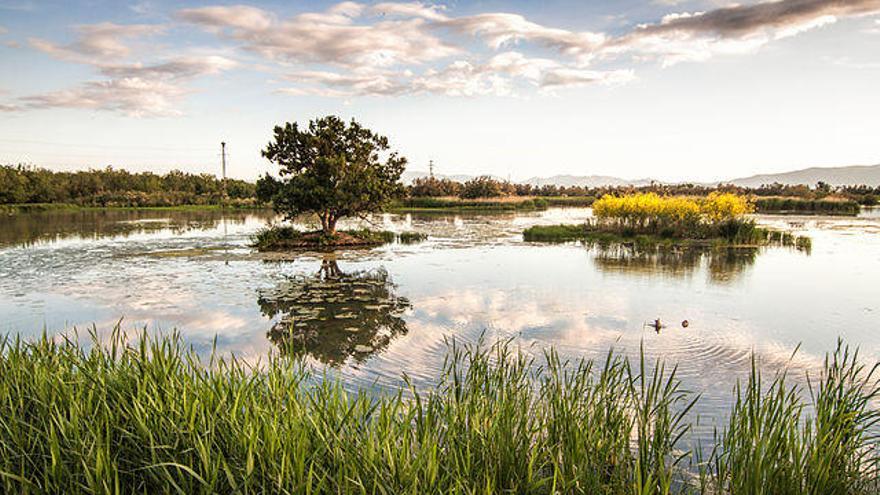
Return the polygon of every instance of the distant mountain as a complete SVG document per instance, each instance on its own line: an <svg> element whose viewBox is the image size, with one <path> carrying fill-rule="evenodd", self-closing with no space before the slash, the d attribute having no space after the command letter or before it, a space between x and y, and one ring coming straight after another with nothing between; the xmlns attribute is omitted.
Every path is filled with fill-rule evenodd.
<svg viewBox="0 0 880 495"><path fill-rule="evenodd" d="M792 185L803 184L813 186L820 181L833 185L856 185L865 184L880 187L880 165L867 166L815 167L783 173L757 175L708 183L705 185L714 185L719 183L732 184L745 187L758 187L764 184L771 184L775 182ZM648 179L629 180L611 176L591 175L586 176L564 175L556 175L549 177L533 177L521 182L536 186L551 185L570 187L574 186L589 187L614 186L637 186L648 185L652 182L662 182ZM412 171L405 171L402 177L403 182L408 184L417 178L429 176L428 172ZM445 178L463 182L475 177L470 175L448 175L434 174L438 178ZM499 177L492 176L498 180L505 180Z"/></svg>
<svg viewBox="0 0 880 495"><path fill-rule="evenodd" d="M875 186L880 185L880 164L871 166L815 167L783 173L754 175L750 177L740 178L723 182L745 187L758 187L764 184L771 184L775 182L790 185L806 184L812 186L821 181L833 185L856 185L865 184Z"/></svg>
<svg viewBox="0 0 880 495"><path fill-rule="evenodd" d="M616 177L595 175L584 176L562 175L557 175L550 177L534 177L522 182L535 186L554 185L566 187L589 187L612 186L627 186L631 185L635 186L648 185L652 182L652 179L627 180Z"/></svg>

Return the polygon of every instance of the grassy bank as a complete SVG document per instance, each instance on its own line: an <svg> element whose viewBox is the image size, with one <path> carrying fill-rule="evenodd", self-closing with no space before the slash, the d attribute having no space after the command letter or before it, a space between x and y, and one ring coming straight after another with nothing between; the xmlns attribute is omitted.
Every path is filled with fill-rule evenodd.
<svg viewBox="0 0 880 495"><path fill-rule="evenodd" d="M778 214L796 214L833 215L854 216L859 214L860 206L858 202L841 198L833 199L806 199L786 197L755 198L755 205L757 213Z"/></svg>
<svg viewBox="0 0 880 495"><path fill-rule="evenodd" d="M773 246L794 247L808 252L813 246L810 237L797 236L790 233L749 225L745 227L731 227L732 236L684 237L667 236L652 234L639 234L634 232L606 230L594 223L586 223L577 225L565 224L529 227L523 231L523 239L528 242L564 243L578 240L603 245L615 243L645 247L670 246L724 246L728 247Z"/></svg>
<svg viewBox="0 0 880 495"><path fill-rule="evenodd" d="M683 390L674 369L643 361L632 362L612 353L602 362L564 363L550 350L540 366L502 343L488 348L451 346L437 387L430 394L407 390L378 395L348 393L333 379L316 380L295 361L274 357L255 370L240 361L216 359L204 364L175 337L142 337L128 347L119 333L108 342L85 349L46 337L31 343L14 340L0 341L0 491L7 493L510 493L656 494L683 493L864 494L877 492L878 440L869 433L879 418L869 403L879 397L875 377L844 348L827 359L821 379L815 380L809 404L780 374L768 385L754 368L750 380L735 391L733 411L701 462L692 464L686 414L697 399Z"/></svg>
<svg viewBox="0 0 880 495"><path fill-rule="evenodd" d="M396 241L405 244L420 242L428 238L426 234L414 232L405 232L397 233L389 231L375 231L367 229L353 230L340 230L334 235L324 235L321 231L304 232L289 226L272 226L259 231L253 236L252 245L260 251L279 251L297 249L346 247L368 247L391 243Z"/></svg>
<svg viewBox="0 0 880 495"><path fill-rule="evenodd" d="M529 197L509 196L511 197L476 199L462 199L455 197L416 197L400 200L392 204L391 210L399 212L444 211L478 212L483 211L523 211L543 209L552 206L585 207L590 206L595 200L591 197Z"/></svg>

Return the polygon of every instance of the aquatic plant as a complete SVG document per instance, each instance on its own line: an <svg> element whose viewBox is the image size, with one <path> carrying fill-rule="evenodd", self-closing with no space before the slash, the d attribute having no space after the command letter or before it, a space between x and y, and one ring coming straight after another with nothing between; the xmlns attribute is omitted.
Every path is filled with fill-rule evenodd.
<svg viewBox="0 0 880 495"><path fill-rule="evenodd" d="M277 225L261 229L252 236L252 246L261 251L306 248L330 248L338 246L373 246L391 243L397 241L408 244L422 241L428 239L426 234L408 231L398 233L383 230L357 229L341 230L331 235L324 234L320 231L314 232L303 232L291 226Z"/></svg>
<svg viewBox="0 0 880 495"><path fill-rule="evenodd" d="M593 204L593 211L601 230L612 230L622 233L659 235L665 237L691 238L724 237L730 240L745 237L744 229L753 230L754 226L742 217L753 210L749 202L745 197L727 193L714 192L705 198L693 198L677 196L660 196L654 193L644 193L622 196L605 195Z"/></svg>
<svg viewBox="0 0 880 495"><path fill-rule="evenodd" d="M575 240L584 239L586 235L586 229L585 225L571 225L561 224L559 225L535 226L525 229L523 233L523 237L526 242L566 242Z"/></svg>
<svg viewBox="0 0 880 495"><path fill-rule="evenodd" d="M702 467L699 485L688 475L687 414L696 399L682 389L674 370L641 358L632 362L610 351L604 361L565 362L550 349L539 363L517 351L510 342L461 346L452 341L437 388L426 394L411 386L389 393L347 392L333 377L312 374L300 361L273 356L255 368L240 360L215 357L204 363L178 336L124 335L117 331L102 341L95 331L86 346L46 335L33 341L11 338L0 339L0 492L7 493L586 493L628 494L715 493L716 488L729 493L877 493L877 413L872 404L879 396L873 373L845 348L830 356L807 409L781 378L765 393L756 366L747 385L738 390L734 413Z"/></svg>
<svg viewBox="0 0 880 495"><path fill-rule="evenodd" d="M809 382L810 401L806 404L798 387L787 385L787 371L780 371L767 387L753 357L750 377L745 384L737 386L734 407L727 425L719 435L709 462L711 472L703 471L703 490L712 493L751 494L875 494L879 488L880 450L876 427L880 419L880 412L872 402L880 396L877 377L877 365L869 368L859 361L858 353L840 343L835 352L826 357L822 373L817 383Z"/></svg>
<svg viewBox="0 0 880 495"><path fill-rule="evenodd" d="M763 213L821 214L826 215L837 215L856 216L860 211L860 206L857 201L841 198L810 199L791 197L768 197L755 199L755 204L757 211Z"/></svg>

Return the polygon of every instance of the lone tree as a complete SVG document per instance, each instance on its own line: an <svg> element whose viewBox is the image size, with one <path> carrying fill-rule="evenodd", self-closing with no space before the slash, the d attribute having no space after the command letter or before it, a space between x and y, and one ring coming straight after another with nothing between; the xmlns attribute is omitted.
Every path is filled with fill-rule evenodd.
<svg viewBox="0 0 880 495"><path fill-rule="evenodd" d="M337 221L342 218L379 211L393 198L402 193L403 189L399 179L408 161L389 149L388 139L373 132L353 120L348 124L335 115L310 121L307 129L300 129L296 122L274 127L274 140L262 151L262 155L280 167L280 181L267 174L258 181L258 192L263 200L271 199L277 212L282 213L288 219L304 213L315 213L320 218L323 234L329 236L335 235Z"/></svg>

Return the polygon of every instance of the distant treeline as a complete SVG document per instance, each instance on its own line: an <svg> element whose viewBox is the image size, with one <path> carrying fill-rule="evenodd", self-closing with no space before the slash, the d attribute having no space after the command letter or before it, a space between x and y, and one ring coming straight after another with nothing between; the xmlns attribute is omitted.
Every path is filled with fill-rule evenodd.
<svg viewBox="0 0 880 495"><path fill-rule="evenodd" d="M108 207L147 207L220 204L223 199L223 181L212 174L191 174L175 170L161 175L150 172L133 173L120 169L107 168L70 172L59 172L37 167L21 165L0 165L0 204L62 203L83 206ZM227 179L226 184L227 200L230 204L244 206L256 203L255 184L243 180Z"/></svg>
<svg viewBox="0 0 880 495"><path fill-rule="evenodd" d="M509 196L555 197L561 196L602 198L605 194L618 195L641 193L652 193L671 196L706 196L713 192L727 192L742 195L751 195L761 197L781 197L815 201L827 199L849 200L865 205L876 205L880 199L880 186L859 185L855 186L834 186L821 182L812 187L805 185L787 185L776 183L754 188L741 187L730 184L721 184L713 186L686 183L680 184L667 184L653 183L642 186L606 186L598 187L545 185L539 186L496 180L486 175L463 182L429 177L415 179L408 189L410 197L458 197L462 199L491 198Z"/></svg>
<svg viewBox="0 0 880 495"><path fill-rule="evenodd" d="M149 207L221 204L223 197L223 181L212 174L192 174L174 170L162 175L149 172L133 173L112 167L72 172L58 172L39 167L20 165L0 165L0 204L65 204L100 207ZM717 191L768 198L792 198L809 201L813 204L788 201L756 201L760 211L763 205L794 211L818 210L824 207L815 203L850 201L868 206L877 205L880 198L880 186L833 186L820 182L816 186L772 184L753 189L727 184L712 186L693 184L653 184L641 186L607 186L599 187L547 185L539 186L501 181L488 176L481 176L464 182L430 177L418 178L405 189L410 207L431 207L418 202L419 198L457 197L466 200L513 197L543 198L540 202L549 201L550 205L557 204L550 198L600 198L607 194L618 195L652 192L661 195L704 196ZM261 189L272 189L277 181L267 176L254 183L236 179L226 179L227 204L246 206L264 203L271 194L261 194ZM830 205L835 208L843 205Z"/></svg>

